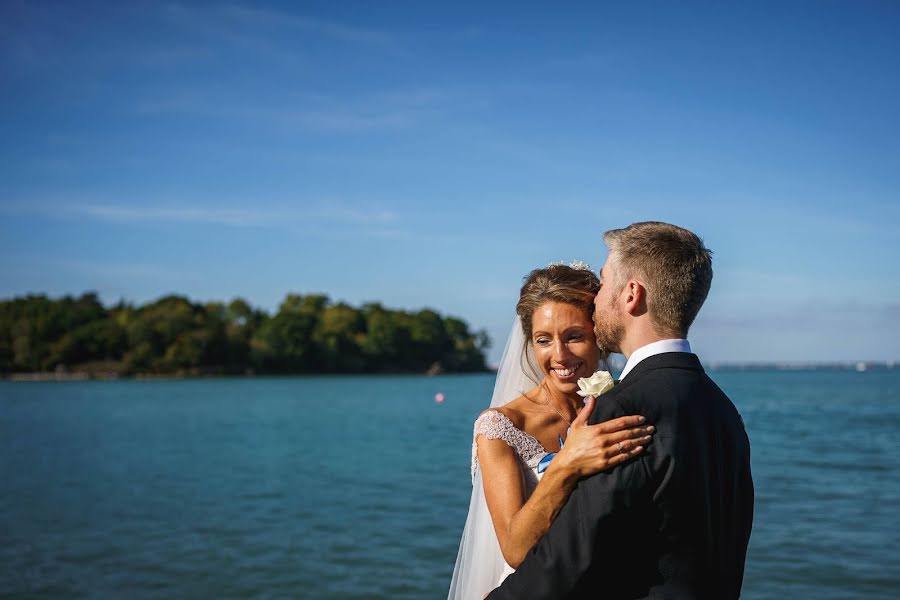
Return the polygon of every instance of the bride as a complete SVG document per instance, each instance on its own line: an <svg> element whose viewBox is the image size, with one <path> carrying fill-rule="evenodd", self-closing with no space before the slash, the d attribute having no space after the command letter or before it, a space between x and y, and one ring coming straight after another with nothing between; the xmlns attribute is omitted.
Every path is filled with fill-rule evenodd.
<svg viewBox="0 0 900 600"><path fill-rule="evenodd" d="M481 600L520 564L531 547L546 533L580 478L609 468L638 455L649 441L654 427L643 426L643 416L627 416L592 426L586 424L596 399L579 397L577 380L592 376L601 360L601 350L597 347L592 318L594 297L601 286L598 277L583 264L555 265L532 271L525 280L516 309L518 317L508 340L499 369L490 407L475 420L472 456L473 493L448 596L449 600Z"/></svg>

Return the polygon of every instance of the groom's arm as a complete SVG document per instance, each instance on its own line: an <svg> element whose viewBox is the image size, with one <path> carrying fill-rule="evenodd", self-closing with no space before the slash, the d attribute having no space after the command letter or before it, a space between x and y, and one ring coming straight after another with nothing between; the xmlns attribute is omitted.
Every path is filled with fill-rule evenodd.
<svg viewBox="0 0 900 600"><path fill-rule="evenodd" d="M528 554L519 568L487 597L491 600L516 599L545 600L568 597L588 570L594 568L594 574L600 576L598 569L610 568L609 577L615 577L615 559L610 563L604 555L616 550L623 538L623 525L627 521L622 500L643 470L639 460L634 460L607 473L601 473L581 482L549 531Z"/></svg>
<svg viewBox="0 0 900 600"><path fill-rule="evenodd" d="M488 596L489 600L518 599L527 598L537 600L567 597L590 568L598 575L605 568L610 569L610 577L616 577L615 566L621 558L623 534L627 534L631 513L647 481L647 472L639 458L606 472L599 473L581 481L549 531L528 554L518 570L507 578L502 585ZM610 413L597 420L607 420L615 410L610 402L606 409Z"/></svg>

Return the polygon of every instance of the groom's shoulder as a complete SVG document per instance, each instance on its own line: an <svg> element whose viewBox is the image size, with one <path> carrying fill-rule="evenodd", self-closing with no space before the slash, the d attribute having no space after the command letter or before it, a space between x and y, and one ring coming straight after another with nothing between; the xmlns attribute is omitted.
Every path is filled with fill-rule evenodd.
<svg viewBox="0 0 900 600"><path fill-rule="evenodd" d="M698 388L715 387L706 374L696 355L687 353L668 353L649 357L637 365L625 378L620 381L608 392L598 399L598 405L603 403L608 411L619 409L624 414L630 414L636 405L641 406L657 403L667 403L677 391L690 389L696 392Z"/></svg>
<svg viewBox="0 0 900 600"><path fill-rule="evenodd" d="M622 394L639 393L656 386L677 384L683 382L696 382L707 378L702 365L695 354L683 352L671 352L651 356L638 363L628 376L616 386Z"/></svg>
<svg viewBox="0 0 900 600"><path fill-rule="evenodd" d="M628 415L626 406L629 395L627 392L623 394L624 387L620 384L616 384L612 389L602 394L596 398L595 405L591 418L589 422L596 423L619 417Z"/></svg>

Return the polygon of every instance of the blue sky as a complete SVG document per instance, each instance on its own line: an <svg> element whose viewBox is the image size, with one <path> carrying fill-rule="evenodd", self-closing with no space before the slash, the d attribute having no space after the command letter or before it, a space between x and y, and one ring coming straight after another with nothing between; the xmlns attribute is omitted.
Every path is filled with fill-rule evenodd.
<svg viewBox="0 0 900 600"><path fill-rule="evenodd" d="M241 298L273 311L286 294L321 292L353 304L376 300L396 308L430 307L488 330L495 341L492 360L501 352L522 278L531 268L562 260L582 259L599 268L605 258L602 231L640 220L666 220L696 230L715 252L713 290L690 335L697 351L707 361L900 360L900 28L900 6L892 2L650 2L502 3L350 2L159 3L21 2L0 5L0 297L42 292L55 296L97 290L103 299L144 302L174 291L198 300Z"/></svg>

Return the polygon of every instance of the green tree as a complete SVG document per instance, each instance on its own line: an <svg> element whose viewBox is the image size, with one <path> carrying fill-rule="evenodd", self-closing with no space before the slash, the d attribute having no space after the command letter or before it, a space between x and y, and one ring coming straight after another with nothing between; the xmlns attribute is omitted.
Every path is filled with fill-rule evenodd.
<svg viewBox="0 0 900 600"><path fill-rule="evenodd" d="M327 297L319 295L305 296L291 294L282 302L276 315L262 324L254 339L254 348L259 366L265 371L280 372L314 372L321 362L314 340L313 335L323 310L328 303Z"/></svg>
<svg viewBox="0 0 900 600"><path fill-rule="evenodd" d="M436 363L440 365L442 360L447 353L452 350L452 343L446 332L443 321L440 315L431 309L425 309L412 314L408 320L410 333L411 344L409 359L409 363L413 370L425 370Z"/></svg>
<svg viewBox="0 0 900 600"><path fill-rule="evenodd" d="M367 366L367 370L376 372L398 370L399 346L402 342L396 317L393 312L385 309L379 304L370 304L363 307L362 313L365 320L365 334L360 343L360 347Z"/></svg>
<svg viewBox="0 0 900 600"><path fill-rule="evenodd" d="M169 353L168 348L175 343L179 336L192 330L202 323L202 307L196 306L183 296L169 295L139 309L130 317L126 330L129 346L132 350L126 356L126 362L138 369L161 373L172 372L182 367L181 361L172 362L170 358L179 354Z"/></svg>
<svg viewBox="0 0 900 600"><path fill-rule="evenodd" d="M320 366L321 370L327 372L359 372L365 369L365 360L361 346L365 337L366 320L360 312L345 304L324 307L313 336L313 340L318 349L321 361Z"/></svg>
<svg viewBox="0 0 900 600"><path fill-rule="evenodd" d="M138 307L121 301L107 310L92 291L76 298L67 296L54 300L40 294L0 302L0 372L53 370L60 364L72 368L100 362L118 364L125 373L204 373L257 371L279 373L343 372L422 372L436 364L451 372L484 369L484 350L489 346L485 332L471 333L464 321L454 317L443 317L431 308L413 312L388 309L374 302L357 309L345 303L332 304L324 294L288 294L273 317L237 297L226 304L221 302L194 303L182 296L170 295Z"/></svg>
<svg viewBox="0 0 900 600"><path fill-rule="evenodd" d="M117 361L122 358L127 348L127 338L124 330L114 319L105 318L86 323L65 334L52 345L49 363L71 366L94 361Z"/></svg>

